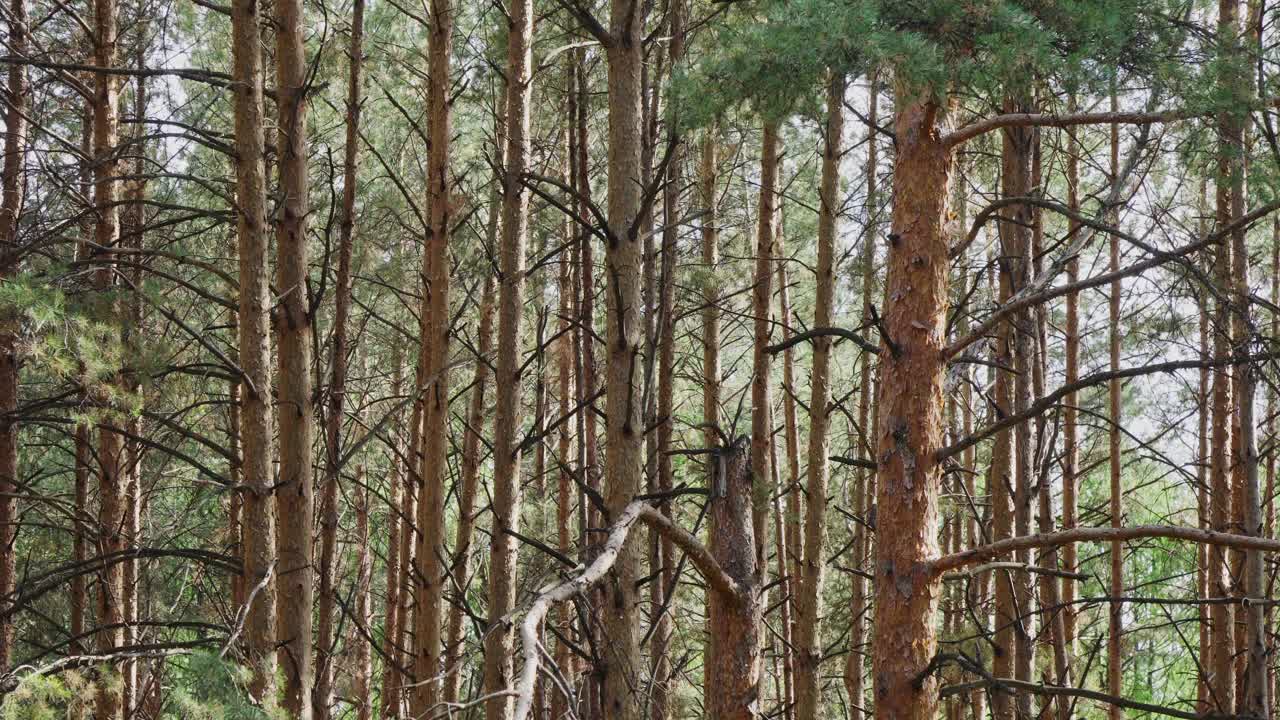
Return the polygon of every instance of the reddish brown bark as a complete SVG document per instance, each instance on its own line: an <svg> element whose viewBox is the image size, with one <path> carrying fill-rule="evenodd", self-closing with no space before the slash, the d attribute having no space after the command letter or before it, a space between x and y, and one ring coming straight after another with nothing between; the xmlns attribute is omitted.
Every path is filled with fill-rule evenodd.
<svg viewBox="0 0 1280 720"><path fill-rule="evenodd" d="M934 455L942 441L942 396L949 243L942 226L946 215L951 154L939 130L941 108L927 98L904 102L897 111L894 125L898 148L895 164L893 226L888 250L878 430L877 527L893 527L896 532L880 534L876 539L875 584L876 606L873 647L876 717L880 720L914 720L933 717L938 705L937 680L934 676L921 677L936 651L936 628L933 621L939 594L925 563L938 552L938 503L940 471ZM898 87L897 98L916 97L907 87Z"/></svg>
<svg viewBox="0 0 1280 720"><path fill-rule="evenodd" d="M284 708L297 717L310 718L312 714L314 573L313 566L313 512L314 498L312 456L314 421L312 390L312 348L313 318L306 290L308 273L307 228L310 183L307 170L307 93L311 77L305 54L305 28L301 0L276 0L274 7L278 124L276 144L281 200L276 212L276 291L282 295L274 315L278 342L277 386L279 435L279 479L275 494L279 521L278 554L277 633L280 645L277 658L285 674Z"/></svg>

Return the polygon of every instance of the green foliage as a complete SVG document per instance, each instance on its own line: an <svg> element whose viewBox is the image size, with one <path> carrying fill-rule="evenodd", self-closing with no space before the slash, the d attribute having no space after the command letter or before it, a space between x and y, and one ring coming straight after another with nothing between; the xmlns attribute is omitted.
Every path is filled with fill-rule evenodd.
<svg viewBox="0 0 1280 720"><path fill-rule="evenodd" d="M222 659L215 652L198 652L192 654L176 665L177 685L171 697L173 704L172 717L190 720L285 720L288 714L274 702L265 708L250 703L246 689L251 678L251 672L248 668Z"/></svg>
<svg viewBox="0 0 1280 720"><path fill-rule="evenodd" d="M76 712L85 712L91 707L94 697L94 687L84 675L74 671L69 671L60 675L48 676L31 674L21 679L16 689L6 696L0 710L1 720L60 720L76 716Z"/></svg>
<svg viewBox="0 0 1280 720"><path fill-rule="evenodd" d="M875 69L891 71L900 92L942 99L956 91L1003 94L1009 87L1025 89L1054 75L1070 88L1097 87L1108 81L1117 67L1167 85L1182 73L1183 64L1173 62L1184 39L1176 23L1167 20L1179 14L1161 2L1086 0L1053 3L1004 1L981 3L951 0L837 2L833 0L761 0L723 24L712 51L679 85L689 111L685 121L697 125L743 102L765 117L779 117L815 104L820 79L828 70L856 75Z"/></svg>

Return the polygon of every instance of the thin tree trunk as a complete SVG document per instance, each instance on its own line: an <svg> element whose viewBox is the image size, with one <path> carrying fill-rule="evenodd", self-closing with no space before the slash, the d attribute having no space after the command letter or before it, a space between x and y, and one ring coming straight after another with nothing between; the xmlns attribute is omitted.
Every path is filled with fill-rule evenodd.
<svg viewBox="0 0 1280 720"><path fill-rule="evenodd" d="M402 583L403 571L400 550L400 537L402 522L400 509L404 469L399 453L394 448L391 453L391 466L389 476L388 503L385 526L388 536L386 556L385 600L383 634L383 663L380 696L380 717L384 720L394 720L399 717L399 676L395 664L399 659L399 652L396 644L400 619L401 594L407 590ZM393 362L392 396L400 397L403 387L403 362L398 349Z"/></svg>
<svg viewBox="0 0 1280 720"><path fill-rule="evenodd" d="M278 655L285 677L284 707L297 718L312 717L313 651L312 623L315 591L313 563L313 474L311 453L314 425L312 390L312 346L313 318L307 291L307 217L310 211L307 163L307 93L311 77L305 56L302 0L276 0L274 10L278 120L277 147L281 201L276 213L276 291L282 295L275 317L278 342L277 382L279 435L279 482L275 493L279 521L278 554L277 632L280 646Z"/></svg>
<svg viewBox="0 0 1280 720"><path fill-rule="evenodd" d="M95 286L100 293L109 293L113 290L115 273L113 254L119 240L117 161L119 79L109 73L95 73L93 112L93 184L96 221L94 235L96 261ZM114 427L118 419L105 417L99 424L97 457L99 468L98 552L102 555L123 551L124 436ZM98 633L98 650L103 654L113 652L123 644L123 567L113 563L99 572L97 597L98 623L102 628ZM115 67L117 56L117 23L115 3L111 0L98 0L94 5L94 62L101 68ZM121 686L110 680L104 680L97 685L96 720L115 720L123 715ZM115 415L107 391L99 390L98 404L106 414ZM123 326L119 303L112 301L109 322ZM109 381L119 385L124 379L118 375Z"/></svg>
<svg viewBox="0 0 1280 720"><path fill-rule="evenodd" d="M804 557L796 606L798 635L796 639L797 674L796 715L800 720L814 720L820 715L821 699L819 680L819 664L823 651L820 632L822 607L821 599L825 577L827 483L828 479L828 440L829 364L831 337L820 337L813 340L807 474ZM830 327L834 292L834 259L838 212L839 166L843 143L845 77L834 73L827 87L827 117L822 146L822 172L819 193L818 236L814 327Z"/></svg>
<svg viewBox="0 0 1280 720"><path fill-rule="evenodd" d="M0 478L0 599L0 610L6 611L18 580L18 506L14 496L18 491L18 390L18 315L7 310L0 322ZM0 181L0 241L10 259L0 271L0 283L14 276L18 269L18 218L22 210L24 184L23 163L27 150L27 68L10 64L6 97L3 177ZM9 0L9 52L20 57L27 54L27 0ZM7 673L13 662L13 616L6 613L0 623L0 673Z"/></svg>
<svg viewBox="0 0 1280 720"><path fill-rule="evenodd" d="M1213 429L1210 445L1213 453L1210 464L1210 522L1213 530L1227 532L1233 531L1231 463L1232 432L1231 377L1226 363L1230 356L1230 304L1224 293L1231 285L1231 240L1225 235L1216 245L1213 273L1220 292L1215 295L1213 327ZM1211 606L1211 643L1213 650L1210 691L1216 713L1227 714L1234 712L1236 700L1234 606L1224 603ZM1225 113L1219 117L1219 146L1216 185L1216 211L1218 228L1226 226L1232 219L1230 181L1232 166L1230 142L1234 130L1231 118ZM1231 594L1227 550L1214 546L1209 548L1209 583L1215 598L1228 598ZM1235 0L1219 0L1219 34L1221 42L1228 43L1235 33Z"/></svg>
<svg viewBox="0 0 1280 720"><path fill-rule="evenodd" d="M353 662L354 666L352 691L355 704L357 720L370 720L373 713L371 647L361 636L361 632L371 628L372 618L372 606L370 590L372 578L372 558L369 545L369 519L370 501L364 464L356 469L356 525L357 567L355 613L357 627L353 628ZM362 13L363 7L356 11Z"/></svg>
<svg viewBox="0 0 1280 720"><path fill-rule="evenodd" d="M0 320L0 462L0 611L9 611L9 602L16 585L16 542L18 533L15 495L18 491L18 442L19 426L16 418L19 388L19 360L16 346L19 318L10 310ZM7 76L3 169L0 178L0 243L9 259L0 272L0 282L12 278L19 268L18 224L23 202L24 183L23 170L26 146L26 128L27 80L25 67L16 64L9 67ZM27 0L9 0L7 51L23 58L27 51ZM8 672L13 660L14 630L12 616L5 612L0 624L0 673Z"/></svg>
<svg viewBox="0 0 1280 720"><path fill-rule="evenodd" d="M1014 536L1015 502L1014 432L1006 428L995 435L991 451L989 487L992 509L993 540L1000 540ZM998 570L994 572L994 625L991 670L994 677L1013 677L1018 652L1017 639L1019 620L1016 607L1014 571ZM992 415L1002 417L1014 412L1014 382L1008 369L1014 365L1015 344L1013 323L1011 319L999 324L996 330L995 348L996 362ZM1021 229L1016 219L1002 221L999 227L998 304L1005 304L1013 294L1015 279L1008 258L1017 258L1016 242L1005 238ZM1010 143L1006 132L1003 151L1002 194L1007 197L1025 196L1026 189L1017 187L1018 162L1012 162ZM1013 720L1014 698L1004 689L993 689L990 702L993 720ZM1010 208L1016 213L1025 206Z"/></svg>
<svg viewBox="0 0 1280 720"><path fill-rule="evenodd" d="M866 213L868 220L860 261L862 292L861 322L864 326L871 321L874 278L875 248L878 236L878 144L876 140L880 83L879 74L873 70L869 79L870 89L867 114L868 124L866 179ZM849 650L844 670L844 681L851 708L850 720L862 720L867 714L865 708L865 643L867 620L867 591L865 579L860 574L851 574L851 624ZM866 460L872 457L870 422L872 415L873 393L872 385L874 355L862 352L859 377L858 426L855 430L857 456ZM870 472L863 468L856 468L852 496L853 512L858 521L854 526L852 538L855 567L866 567L869 541L866 522L868 516L868 488L873 480Z"/></svg>
<svg viewBox="0 0 1280 720"><path fill-rule="evenodd" d="M703 131L699 176L699 192L704 214L701 224L701 256L704 281L700 289L702 299L701 324L702 365L701 369L703 447L717 447L720 443L719 407L721 386L719 285L716 278L719 261L717 174L717 131L714 125ZM714 653L716 648L711 641L710 617L715 603L714 597L708 595L705 602L707 615L703 687L703 706L710 707L714 700L710 693L709 679L715 662Z"/></svg>
<svg viewBox="0 0 1280 720"><path fill-rule="evenodd" d="M1108 437L1110 481L1110 522L1113 529L1123 526L1122 492L1122 456L1121 441L1122 387L1120 379L1113 379L1108 383L1109 429ZM1116 599L1108 604L1109 616L1107 644L1108 656L1108 692L1113 696L1119 697L1123 695L1122 643L1123 639L1123 604ZM1120 369L1120 309L1122 282L1118 277L1111 282L1109 297L1109 355L1110 369L1114 372ZM1110 544L1110 596L1117 598L1124 596L1123 560L1124 543L1117 541ZM1119 181L1119 125L1111 124L1110 179L1113 185ZM1118 236L1111 233L1109 245L1109 269L1113 274L1119 270L1120 249ZM1109 717L1113 720L1123 718L1123 709L1113 702L1109 707ZM1111 110L1118 111L1114 76L1111 92ZM1117 213L1113 220L1118 222L1119 218Z"/></svg>
<svg viewBox="0 0 1280 720"><path fill-rule="evenodd" d="M525 257L529 225L528 196L522 181L530 159L530 118L533 9L532 0L515 0L507 5L509 16L506 119L506 150L504 160L502 220L502 242L500 248L501 283L499 288L497 364L495 382L493 527L491 532L488 615L493 622L486 633L484 678L485 694L499 693L511 684L513 671L514 635L509 624L500 620L515 607L517 546L513 533L519 530L521 497L521 449L517 444L522 423L521 373L523 309L526 274ZM512 697L500 694L484 703L486 720L506 720L512 713Z"/></svg>
<svg viewBox="0 0 1280 720"><path fill-rule="evenodd" d="M557 461L557 542L559 551L567 557L572 557L571 525L573 500L571 459L572 451L571 403L576 396L574 365L574 332L571 328L574 300L572 252L565 251L560 260L558 279L559 315L558 332L561 336L556 348L558 414L562 421L558 430ZM576 659L567 641L557 641L555 661L571 691L576 677ZM566 125L561 180L568 186L572 181L572 114ZM563 719L570 708L569 696L562 692L557 692L551 699L551 716L553 720ZM567 606L558 607L557 624L562 638L572 638L573 614ZM572 243L577 230L572 220L565 218L564 231L565 243ZM566 85L572 98L572 62L566 64Z"/></svg>
<svg viewBox="0 0 1280 720"><path fill-rule="evenodd" d="M1044 635L1052 653L1053 675L1057 684L1071 687L1070 660L1065 634L1065 620L1061 605L1060 580L1049 573L1039 575L1040 604L1045 613L1042 617L1047 631ZM1038 398L1046 395L1046 376L1048 361L1048 320L1046 307L1042 305L1034 309L1035 329L1035 349L1032 393ZM1055 531L1052 492L1052 484L1048 481L1049 462L1042 467L1033 468L1033 473L1037 473L1038 529L1042 534ZM1044 249L1044 226L1041 208L1032 208L1033 230L1030 257L1034 277L1042 277ZM1033 141L1032 189L1036 193L1043 193L1042 151L1041 132L1036 128ZM1051 443L1039 455L1052 458L1057 439L1046 432L1044 416L1037 421L1036 433L1041 442ZM1058 548L1045 548L1036 560L1039 566L1055 571L1059 568ZM1072 706L1071 699L1061 695L1056 702L1058 720L1069 720Z"/></svg>
<svg viewBox="0 0 1280 720"><path fill-rule="evenodd" d="M479 481L481 435L489 373L489 358L493 349L493 321L496 286L495 279L491 276L486 279L482 294L478 332L478 356L475 365L463 444L461 489L459 495L458 523L454 545L454 557L451 569L453 587L462 594L469 584L471 546L476 519L475 502ZM460 604L452 604L449 609L443 667L451 669L462 660L464 640L464 618ZM445 679L444 702L457 702L463 673L452 672ZM498 213L495 209L489 225L491 233L496 230Z"/></svg>
<svg viewBox="0 0 1280 720"><path fill-rule="evenodd" d="M343 194L339 228L338 265L335 281L335 304L326 432L326 465L320 511L321 533L320 581L317 618L318 653L313 703L317 720L329 719L332 692L333 660L337 645L334 629L336 603L335 566L339 516L338 499L341 469L342 445L349 347L347 338L352 289L353 236L357 180L361 94L361 65L363 58L363 32L364 0L355 0L352 9L350 44L348 50L349 66L343 172Z"/></svg>
<svg viewBox="0 0 1280 720"><path fill-rule="evenodd" d="M753 337L751 393L751 469L766 487L770 476L772 432L772 405L770 381L772 356L765 349L771 342L773 322L770 316L772 292L773 259L777 235L778 207L780 200L778 178L780 167L780 137L777 123L766 120L762 133L761 172L757 226L755 276L752 295ZM763 529L754 535L756 557L755 566L762 577L766 572L766 525L768 492L755 493L752 513L754 526Z"/></svg>
<svg viewBox="0 0 1280 720"><path fill-rule="evenodd" d="M1062 505L1062 526L1065 531L1077 526L1077 496L1079 447L1078 440L1078 393L1070 392L1064 400L1063 414ZM1079 325L1079 292L1073 289L1065 298L1064 381L1069 387L1079 379L1080 332ZM1075 214L1079 212L1079 166L1082 153L1075 128L1068 128L1067 135L1066 177L1069 209ZM1062 587L1064 641L1070 657L1075 657L1077 614L1075 606L1076 589L1073 580L1063 580ZM1062 547L1063 570L1068 573L1077 573L1079 564L1075 543ZM1079 279L1079 258L1073 255L1067 262L1067 284L1073 287ZM1068 219L1068 238L1073 241L1081 231L1080 223L1073 217ZM1076 112L1076 98L1073 93L1068 100L1068 112Z"/></svg>
<svg viewBox="0 0 1280 720"><path fill-rule="evenodd" d="M915 569L937 554L940 467L934 456L943 439L942 409L944 365L941 352L944 341L949 244L942 224L946 221L951 151L939 132L941 106L922 98L900 104L896 112L897 159L895 165L893 235L889 247L883 327L877 456L880 460L877 484L877 526L896 530L876 536L876 613L873 636L873 657L877 719L885 720L934 718L938 702L938 678L923 674L938 647L934 619L939 591L933 579ZM898 87L897 98L915 97L906 87Z"/></svg>

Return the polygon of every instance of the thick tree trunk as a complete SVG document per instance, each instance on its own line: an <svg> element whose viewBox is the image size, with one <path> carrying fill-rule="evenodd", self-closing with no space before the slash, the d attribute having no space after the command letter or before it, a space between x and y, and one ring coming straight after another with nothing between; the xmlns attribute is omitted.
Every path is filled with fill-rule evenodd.
<svg viewBox="0 0 1280 720"><path fill-rule="evenodd" d="M99 292L109 293L113 290L115 273L113 254L119 241L117 159L119 78L107 73L95 73L94 79L93 126L93 195L96 219L94 231L95 287ZM119 421L106 391L99 390L98 406L109 416L100 421L97 454L99 473L98 551L102 556L124 550L124 436L115 428ZM99 625L103 628L98 633L98 652L113 652L123 644L123 602L122 565L112 563L98 573L97 611ZM117 58L117 23L115 3L111 0L98 0L94 5L94 63L100 67L114 68ZM99 720L115 720L123 715L121 685L106 678L98 686L95 717ZM120 306L115 300L110 304L111 323L121 323ZM110 381L117 385L123 378L118 376Z"/></svg>
<svg viewBox="0 0 1280 720"><path fill-rule="evenodd" d="M0 419L0 480L0 611L8 611L8 601L16 585L16 562L17 516L15 495L18 491L18 422L14 417L18 409L19 361L16 344L19 320L15 313L6 312L0 320ZM13 277L18 268L18 222L23 203L24 180L23 171L26 142L26 67L15 64L8 69L6 97L3 173L0 177L0 247L9 259L0 270L0 282ZM27 0L10 0L8 23L8 51L21 58L27 52ZM12 617L6 613L0 623L0 673L8 672L13 660L14 627Z"/></svg>
<svg viewBox="0 0 1280 720"><path fill-rule="evenodd" d="M708 709L710 720L755 720L760 717L760 687L762 610L760 588L761 569L754 549L757 545L754 521L757 483L767 482L768 477L748 463L749 448L739 442L727 447L719 447L710 464L711 474L707 481L711 488L708 550L726 574L735 581L740 590L735 595L709 588L715 599L709 621L714 651L711 655L713 666L708 673L708 696L712 702Z"/></svg>
<svg viewBox="0 0 1280 720"><path fill-rule="evenodd" d="M533 0L515 0L507 5L510 20L508 40L506 149L503 182L502 242L500 248L501 283L499 290L497 363L495 381L493 528L491 532L488 617L492 620L485 639L484 687L487 694L499 693L511 684L514 637L510 625L500 620L515 607L517 546L513 533L519 530L521 487L521 448L517 445L522 425L521 387L522 325L526 274L525 259L528 230L528 194L522 182L530 157L531 44L533 20ZM485 702L486 720L506 720L512 714L511 696L499 695Z"/></svg>
<svg viewBox="0 0 1280 720"><path fill-rule="evenodd" d="M606 467L605 503L611 516L618 517L642 487L644 428L642 424L641 369L640 357L642 336L641 239L635 231L641 208L641 82L643 30L639 3L628 0L611 0L610 41L607 46L609 114L608 145L608 238L605 256L606 304ZM641 685L632 674L640 667L639 635L635 620L640 550L633 544L622 549L603 590L602 611L605 637L602 709L605 716L615 720L638 720L642 706Z"/></svg>
<svg viewBox="0 0 1280 720"><path fill-rule="evenodd" d="M243 372L238 413L242 479L241 510L244 610L244 658L253 671L250 694L260 703L275 697L275 586L281 570L276 563L275 510L273 506L273 467L271 463L271 366L269 238L266 222L266 173L262 108L261 9L253 0L237 0L232 6L232 48L237 84L233 91L236 104L236 155L237 254L239 259L239 305L238 309L239 359Z"/></svg>
<svg viewBox="0 0 1280 720"><path fill-rule="evenodd" d="M321 531L321 549L317 625L318 653L316 663L316 678L313 703L317 720L325 720L329 717L332 692L333 662L337 644L334 632L336 597L336 553L339 513L338 502L349 346L347 336L352 290L352 266L354 221L357 181L361 95L361 65L363 57L363 32L364 0L355 0L352 8L348 82L343 173L343 194L339 230L338 265L335 281L335 305L326 426L326 465L320 511Z"/></svg>
<svg viewBox="0 0 1280 720"><path fill-rule="evenodd" d="M352 694L356 709L356 720L370 720L373 713L371 648L361 635L371 628L372 614L371 590L372 572L372 558L369 545L369 519L370 497L366 482L365 469L362 464L356 470L356 522L357 572L355 594L355 615L357 626L352 629L353 661L353 673ZM357 12L362 13L362 6Z"/></svg>
<svg viewBox="0 0 1280 720"><path fill-rule="evenodd" d="M875 572L876 614L872 646L877 720L923 720L934 717L938 701L936 676L920 677L933 658L937 644L934 616L938 603L938 585L924 564L938 552L938 503L940 468L934 456L942 441L943 379L949 243L943 225L946 218L951 152L939 132L941 106L919 98L897 108L895 123L898 150L895 162L893 228L888 249L878 432L877 527L895 529L877 536ZM905 86L896 94L900 99L914 96Z"/></svg>
<svg viewBox="0 0 1280 720"><path fill-rule="evenodd" d="M821 715L819 664L823 651L820 632L822 607L821 599L825 577L827 484L828 478L828 425L830 336L813 339L807 475L804 555L796 606L796 643L797 671L796 716L801 720L814 720ZM843 142L845 77L834 73L827 87L827 117L822 146L822 172L819 193L815 312L814 327L831 326L834 289L834 259L839 197L839 168Z"/></svg>

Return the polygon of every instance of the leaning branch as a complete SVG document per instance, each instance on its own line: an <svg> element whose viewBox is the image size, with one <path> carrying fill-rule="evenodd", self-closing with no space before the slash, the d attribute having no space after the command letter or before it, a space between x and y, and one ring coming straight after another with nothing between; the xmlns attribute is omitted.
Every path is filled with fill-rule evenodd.
<svg viewBox="0 0 1280 720"><path fill-rule="evenodd" d="M542 653L539 629L552 607L584 593L599 583L614 566L636 521L643 521L683 550L713 588L720 592L737 595L745 590L724 571L705 546L689 533L673 523L645 500L636 500L627 505L609 531L603 547L593 562L579 573L540 593L530 606L520 624L523 664L514 689L516 699L514 720L528 720L534 700L534 690Z"/></svg>
<svg viewBox="0 0 1280 720"><path fill-rule="evenodd" d="M967 550L943 556L929 563L929 569L935 577L975 563L982 563L1017 551L1053 547L1082 542L1116 542L1152 538L1167 538L1244 550L1257 550L1267 552L1280 552L1280 541L1264 537L1226 533L1196 528L1175 526L1143 525L1128 527L1088 527L1005 539Z"/></svg>
<svg viewBox="0 0 1280 720"><path fill-rule="evenodd" d="M969 124L954 131L944 137L944 144L954 147L994 130L1018 127L1055 127L1062 128L1085 125L1119 124L1130 125L1150 125L1212 115L1210 111L1195 111L1183 109L1157 112L1108 112L1056 114L1032 113L1010 113L998 115Z"/></svg>

